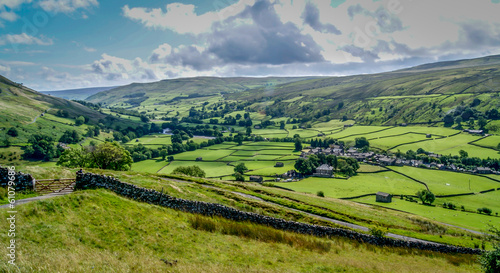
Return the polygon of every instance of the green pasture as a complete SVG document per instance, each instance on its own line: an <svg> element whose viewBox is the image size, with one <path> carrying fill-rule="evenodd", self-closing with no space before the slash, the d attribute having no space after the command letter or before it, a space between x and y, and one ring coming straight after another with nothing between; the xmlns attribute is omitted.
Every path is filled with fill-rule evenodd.
<svg viewBox="0 0 500 273"><path fill-rule="evenodd" d="M488 192L483 194L479 194L464 196L453 197L441 198L437 198L435 202L436 205L441 205L445 202L450 202L456 205L458 210L460 210L462 205L467 210L473 211L477 211L478 208L482 208L484 207L492 209L494 216L496 212L500 214L500 190L496 190L498 191ZM500 182L499 187L500 189Z"/></svg>
<svg viewBox="0 0 500 273"><path fill-rule="evenodd" d="M474 142L474 144L491 148L496 149L500 143L500 136L499 136L493 135L495 136L489 136L485 138L483 138L478 141ZM500 158L500 155L499 156Z"/></svg>
<svg viewBox="0 0 500 273"><path fill-rule="evenodd" d="M341 139L352 136L353 135L360 135L355 137L360 137L364 135L378 131L385 130L389 129L391 127L377 126L354 126L345 129L339 132L328 136L335 139Z"/></svg>
<svg viewBox="0 0 500 273"><path fill-rule="evenodd" d="M221 158L225 157L229 155L234 151L230 150L222 150L224 149L219 150L197 149L199 150L185 152L173 155L176 161L177 160L185 160L192 161L197 160L195 159L201 156L204 161L214 161Z"/></svg>
<svg viewBox="0 0 500 273"><path fill-rule="evenodd" d="M320 131L316 131L319 129L288 129L289 133L288 136L291 137L292 137L297 134L302 138L311 138L318 137L318 134L320 134Z"/></svg>
<svg viewBox="0 0 500 273"><path fill-rule="evenodd" d="M370 146L386 149L399 145L412 142L419 141L423 141L428 140L425 135L419 134L415 134L409 133L411 134L400 135L398 136L381 138L369 140L370 144Z"/></svg>
<svg viewBox="0 0 500 273"><path fill-rule="evenodd" d="M195 165L198 166L205 171L207 177L215 177L226 176L230 175L234 173L234 167L222 162L213 162L191 161L174 161L160 171L158 172L161 173L170 174L174 169L180 166L191 166Z"/></svg>
<svg viewBox="0 0 500 273"><path fill-rule="evenodd" d="M468 153L469 157L476 157L485 158L489 157L493 158L499 156L497 151L491 149L483 148L468 144L470 142L478 139L479 137L464 133L454 136L438 139L431 140L418 143L408 144L397 147L400 151L405 152L408 150L412 150L416 151L419 147L427 151L432 152L439 154L452 155L458 155L460 150L464 150Z"/></svg>
<svg viewBox="0 0 500 273"><path fill-rule="evenodd" d="M445 171L417 168L405 166L403 167L390 167L390 168L423 182L427 184L430 190L436 195L447 195L482 191L500 187L500 183L488 179L483 177L469 174L460 173ZM469 180L470 182L470 190L469 187Z"/></svg>
<svg viewBox="0 0 500 273"><path fill-rule="evenodd" d="M418 190L425 189L424 186L396 173L390 172L359 174L346 180L342 179L312 177L296 182L276 183L277 185L294 190L295 191L315 194L319 191L323 191L325 196L337 198L359 196L359 195L375 193L379 191L396 194L414 195Z"/></svg>
<svg viewBox="0 0 500 273"><path fill-rule="evenodd" d="M155 173L168 164L168 162L163 160L160 158L156 159L153 159L136 162L132 164L132 171L141 172Z"/></svg>
<svg viewBox="0 0 500 273"><path fill-rule="evenodd" d="M153 134L155 135L146 135L140 138L138 138L139 142L134 139L127 143L127 144L136 145L140 144L147 145L168 145L172 144L171 140L171 136L169 135Z"/></svg>
<svg viewBox="0 0 500 273"><path fill-rule="evenodd" d="M359 167L358 172L362 173L363 172L374 172L379 171L386 170L385 168L375 165L363 164L362 162L360 165L360 169Z"/></svg>
<svg viewBox="0 0 500 273"><path fill-rule="evenodd" d="M376 205L388 208L395 209L426 217L433 220L479 231L487 231L491 224L498 226L500 223L500 218L498 217L481 214L445 209L440 206L429 206L402 200L398 198L393 198L391 203L385 203L375 202L375 196L369 196L352 200L361 203Z"/></svg>

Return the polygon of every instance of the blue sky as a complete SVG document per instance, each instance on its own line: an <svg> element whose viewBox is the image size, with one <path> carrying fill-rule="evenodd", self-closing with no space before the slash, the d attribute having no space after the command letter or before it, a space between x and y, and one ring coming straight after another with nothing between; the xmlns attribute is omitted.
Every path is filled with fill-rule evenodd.
<svg viewBox="0 0 500 273"><path fill-rule="evenodd" d="M277 0L140 1L114 0L0 0L0 74L36 90L53 90L128 84L132 82L148 82L171 78L201 76L271 76L328 75L336 76L387 71L430 62L500 54L500 4L498 0L417 0L319 0L315 1Z"/></svg>

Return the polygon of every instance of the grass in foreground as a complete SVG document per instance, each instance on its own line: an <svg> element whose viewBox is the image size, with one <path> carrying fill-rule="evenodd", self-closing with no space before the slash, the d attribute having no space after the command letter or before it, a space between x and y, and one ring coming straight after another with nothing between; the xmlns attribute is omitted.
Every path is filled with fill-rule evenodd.
<svg viewBox="0 0 500 273"><path fill-rule="evenodd" d="M283 233L283 237L292 239L281 240L279 235L262 241L260 233L273 234L277 231L266 227L249 225L245 223L233 223L223 220L203 217L202 221L215 226L212 232L193 228L193 215L129 200L104 190L90 190L39 202L18 206L17 245L17 263L20 269L7 266L5 254L1 259L0 271L5 272L210 272L422 272L480 272L475 256L459 255L448 255L412 250L389 248L380 248L336 238L328 239L288 233ZM310 242L329 247L301 247L298 242ZM232 230L245 232L221 232L224 226L233 226ZM1 245L5 247L7 233L0 233ZM7 223L1 220L0 229L7 230ZM0 217L5 218L8 212L0 209Z"/></svg>

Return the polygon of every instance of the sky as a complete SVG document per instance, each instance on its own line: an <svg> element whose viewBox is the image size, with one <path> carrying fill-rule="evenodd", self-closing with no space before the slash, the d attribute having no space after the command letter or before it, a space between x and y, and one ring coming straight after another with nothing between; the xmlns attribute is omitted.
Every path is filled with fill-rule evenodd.
<svg viewBox="0 0 500 273"><path fill-rule="evenodd" d="M209 76L227 77L242 76L339 76L389 71L432 62L470 58L500 54L500 0L245 0L187 0L181 1L133 0L0 0L0 74L39 91L122 85L138 82L149 82L182 77Z"/></svg>

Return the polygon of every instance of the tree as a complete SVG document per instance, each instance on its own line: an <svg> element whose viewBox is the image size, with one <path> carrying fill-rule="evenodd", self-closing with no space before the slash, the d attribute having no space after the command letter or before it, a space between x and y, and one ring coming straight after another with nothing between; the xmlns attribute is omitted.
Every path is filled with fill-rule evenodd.
<svg viewBox="0 0 500 273"><path fill-rule="evenodd" d="M76 117L75 124L76 126L80 126L84 124L85 122L85 117L81 116L80 115L77 119Z"/></svg>
<svg viewBox="0 0 500 273"><path fill-rule="evenodd" d="M66 131L65 131L59 140L59 142L70 144L75 144L79 142L80 140L80 136L77 130L68 130ZM93 130L92 131L93 133Z"/></svg>
<svg viewBox="0 0 500 273"><path fill-rule="evenodd" d="M500 150L500 142L497 146L497 150Z"/></svg>
<svg viewBox="0 0 500 273"><path fill-rule="evenodd" d="M205 177L206 175L205 171L202 170L199 166L195 165L191 166L180 166L176 168L172 171L172 174L177 174L190 176L197 177Z"/></svg>
<svg viewBox="0 0 500 273"><path fill-rule="evenodd" d="M489 273L493 273L500 272L500 229L493 227L489 230L492 235L491 238L494 244L493 250L484 252L480 258L480 262L484 272Z"/></svg>
<svg viewBox="0 0 500 273"><path fill-rule="evenodd" d="M452 115L451 114L447 114L443 119L444 123L444 126L447 127L451 127L454 123L454 119Z"/></svg>
<svg viewBox="0 0 500 273"><path fill-rule="evenodd" d="M327 164L331 166L336 170L337 168L337 156L333 155L328 155L326 158L326 160Z"/></svg>
<svg viewBox="0 0 500 273"><path fill-rule="evenodd" d="M484 117L479 117L478 122L478 127L479 125L480 129L484 129L485 125L486 127L487 121Z"/></svg>
<svg viewBox="0 0 500 273"><path fill-rule="evenodd" d="M129 152L118 144L117 142L109 143L111 142L106 142L94 147L90 147L89 163L89 167L94 167L102 169L109 169L121 171L125 171L130 169L133 162L132 158Z"/></svg>
<svg viewBox="0 0 500 273"><path fill-rule="evenodd" d="M26 147L23 156L26 159L32 159L48 161L53 158L57 156L57 151L55 147L53 138L49 136L36 134L31 136L28 142L31 146Z"/></svg>
<svg viewBox="0 0 500 273"><path fill-rule="evenodd" d="M247 127L246 130L246 135L249 136L252 134L252 130L251 127Z"/></svg>
<svg viewBox="0 0 500 273"><path fill-rule="evenodd" d="M244 163L242 163L238 164L238 165L234 167L234 172L237 173L243 173L248 170L248 169Z"/></svg>
<svg viewBox="0 0 500 273"><path fill-rule="evenodd" d="M235 176L235 180L238 181L244 182L245 180L244 176L240 173L238 172L237 172L233 175Z"/></svg>
<svg viewBox="0 0 500 273"><path fill-rule="evenodd" d="M168 154L168 151L166 149L162 149L161 151L160 149L160 155L162 158L162 160L165 160Z"/></svg>
<svg viewBox="0 0 500 273"><path fill-rule="evenodd" d="M146 123L150 121L150 120L147 116L143 115L141 115L140 118L142 122Z"/></svg>
<svg viewBox="0 0 500 273"><path fill-rule="evenodd" d="M7 135L14 137L17 137L18 135L18 131L15 127L11 127L7 132Z"/></svg>
<svg viewBox="0 0 500 273"><path fill-rule="evenodd" d="M435 200L435 195L431 192L429 190L425 189L425 190L418 191L416 195L421 200L423 204L432 204Z"/></svg>
<svg viewBox="0 0 500 273"><path fill-rule="evenodd" d="M75 148L70 148L65 150L61 155L58 160L57 165L60 166L72 168L83 168L88 166L89 164L89 151L82 147L77 147Z"/></svg>
<svg viewBox="0 0 500 273"><path fill-rule="evenodd" d="M300 138L296 138L295 141L295 151L301 151L303 148L302 143Z"/></svg>
<svg viewBox="0 0 500 273"><path fill-rule="evenodd" d="M460 157L463 158L467 158L468 157L468 153L465 151L464 150L460 150L459 153Z"/></svg>
<svg viewBox="0 0 500 273"><path fill-rule="evenodd" d="M355 146L356 148L360 148L369 147L369 141L364 137L359 137L361 138L356 138L355 141Z"/></svg>
<svg viewBox="0 0 500 273"><path fill-rule="evenodd" d="M305 175L312 174L313 172L313 168L309 160L307 160L303 158L299 158L296 162L294 166L296 170L300 173Z"/></svg>
<svg viewBox="0 0 500 273"><path fill-rule="evenodd" d="M173 136L172 134L171 141L173 143L178 143L182 144L183 141L181 135L179 134L174 134Z"/></svg>

